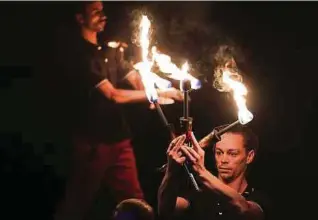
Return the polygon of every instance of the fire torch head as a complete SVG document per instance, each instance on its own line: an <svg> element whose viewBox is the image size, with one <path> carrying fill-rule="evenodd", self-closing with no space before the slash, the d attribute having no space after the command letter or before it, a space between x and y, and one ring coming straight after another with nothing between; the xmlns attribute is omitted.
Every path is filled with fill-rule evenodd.
<svg viewBox="0 0 318 220"><path fill-rule="evenodd" d="M180 83L180 87L181 91L186 92L191 90L191 81L186 79L185 80L181 80Z"/></svg>

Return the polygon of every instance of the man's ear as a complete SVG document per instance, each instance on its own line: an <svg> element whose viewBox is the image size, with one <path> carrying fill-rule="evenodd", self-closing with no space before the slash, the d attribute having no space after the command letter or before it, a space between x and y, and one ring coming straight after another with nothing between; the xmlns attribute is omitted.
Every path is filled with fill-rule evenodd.
<svg viewBox="0 0 318 220"><path fill-rule="evenodd" d="M254 159L255 155L255 151L254 150L250 150L248 153L247 158L247 164L250 164Z"/></svg>
<svg viewBox="0 0 318 220"><path fill-rule="evenodd" d="M75 15L75 20L76 18L77 23L82 25L84 22L84 18L82 14L79 13Z"/></svg>

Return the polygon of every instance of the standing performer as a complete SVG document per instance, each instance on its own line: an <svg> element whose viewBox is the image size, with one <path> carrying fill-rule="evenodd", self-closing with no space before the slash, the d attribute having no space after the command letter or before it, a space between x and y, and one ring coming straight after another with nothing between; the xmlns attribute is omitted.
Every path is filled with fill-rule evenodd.
<svg viewBox="0 0 318 220"><path fill-rule="evenodd" d="M158 192L159 214L164 219L174 219L178 216L182 219L253 219L267 219L270 210L268 200L265 196L248 184L246 177L247 170L254 159L258 146L257 137L247 128L238 127L221 135L221 139L214 147L214 155L219 176L215 176L206 169L204 161L204 151L200 146L192 133L191 140L192 138L193 148L184 145L185 135L180 136L172 141L167 152L168 156L168 167ZM185 188L180 189L183 175L181 166L187 159L192 165L193 170L201 190L200 192Z"/></svg>
<svg viewBox="0 0 318 220"><path fill-rule="evenodd" d="M68 107L62 106L63 110L67 111L63 126L68 126L69 135L72 139L73 148L70 178L66 186L65 196L59 205L55 216L55 220L79 220L86 219L96 193L103 182L109 187L111 192L118 203L123 200L131 198L145 199L138 180L135 159L129 133L122 114L120 104L141 102L148 101L138 73L126 62L122 58L122 51L120 47L115 48L99 44L97 34L103 30L106 23L106 17L103 11L103 3L99 1L94 2L80 2L75 15L80 33L78 37L67 43L66 48L62 48L57 59L62 70L63 74L58 90L62 90L62 84L66 85L64 96L65 103ZM159 91L159 97L170 98L176 100L182 100L182 95L180 91L173 89L165 92ZM123 79L128 80L136 90L125 90L117 88L117 83Z"/></svg>

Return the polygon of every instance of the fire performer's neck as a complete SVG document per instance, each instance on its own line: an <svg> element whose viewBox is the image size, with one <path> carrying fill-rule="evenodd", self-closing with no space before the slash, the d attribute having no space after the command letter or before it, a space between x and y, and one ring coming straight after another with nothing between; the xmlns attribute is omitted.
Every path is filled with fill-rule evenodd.
<svg viewBox="0 0 318 220"><path fill-rule="evenodd" d="M229 186L233 189L240 193L243 193L246 188L248 184L244 174L244 171L243 173L234 179L232 180L228 180L221 178L223 177L218 176L218 177L221 181Z"/></svg>
<svg viewBox="0 0 318 220"><path fill-rule="evenodd" d="M98 43L97 36L97 32L84 28L82 28L81 31L82 37L86 40L93 44L97 45Z"/></svg>

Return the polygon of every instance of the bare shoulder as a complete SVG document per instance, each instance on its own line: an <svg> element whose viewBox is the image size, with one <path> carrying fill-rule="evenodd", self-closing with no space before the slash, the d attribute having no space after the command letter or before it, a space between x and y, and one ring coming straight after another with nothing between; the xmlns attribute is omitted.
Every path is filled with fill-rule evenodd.
<svg viewBox="0 0 318 220"><path fill-rule="evenodd" d="M185 199L187 198L181 197L177 197L176 205L176 209L180 211L185 210L188 208L189 208L190 203L189 200Z"/></svg>

